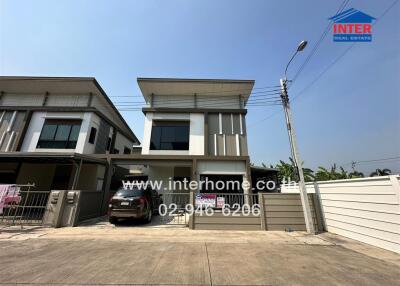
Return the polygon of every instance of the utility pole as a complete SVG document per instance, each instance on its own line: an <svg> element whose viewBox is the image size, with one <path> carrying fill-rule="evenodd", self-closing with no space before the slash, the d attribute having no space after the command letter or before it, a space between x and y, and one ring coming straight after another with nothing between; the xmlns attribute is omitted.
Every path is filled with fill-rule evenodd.
<svg viewBox="0 0 400 286"><path fill-rule="evenodd" d="M291 147L291 151L292 155L299 177L299 187L306 227L308 233L315 234L314 224L311 212L307 193L304 178L304 176L301 164L301 160L298 151L297 143L290 106L286 83L287 81L286 77L280 80L281 90L281 96L282 102L284 109L289 139Z"/></svg>

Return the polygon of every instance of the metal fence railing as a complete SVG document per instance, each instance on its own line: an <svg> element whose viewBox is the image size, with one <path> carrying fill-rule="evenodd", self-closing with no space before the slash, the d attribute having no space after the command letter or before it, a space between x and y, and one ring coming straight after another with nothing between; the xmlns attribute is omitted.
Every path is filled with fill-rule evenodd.
<svg viewBox="0 0 400 286"><path fill-rule="evenodd" d="M221 208L240 209L246 205L250 208L257 207L258 201L258 194L228 193L193 193L193 201L191 201L190 193L163 193L162 198L163 202L160 208L160 224L177 225L188 225L190 218L194 211L198 213L201 209L210 208L214 209L220 212Z"/></svg>
<svg viewBox="0 0 400 286"><path fill-rule="evenodd" d="M8 186L2 185L1 191L0 220L0 224L5 225L42 225L50 191L37 191L34 189L35 185L14 185Z"/></svg>
<svg viewBox="0 0 400 286"><path fill-rule="evenodd" d="M189 215L187 211L187 205L190 204L190 193L162 193L162 203L159 209L160 215L160 224L177 225L183 225L187 226L189 221Z"/></svg>
<svg viewBox="0 0 400 286"><path fill-rule="evenodd" d="M228 208L232 208L243 207L243 205L253 206L254 204L258 204L258 194L229 193L196 193L195 196L195 203L196 207L209 207L217 209L222 209L223 207Z"/></svg>

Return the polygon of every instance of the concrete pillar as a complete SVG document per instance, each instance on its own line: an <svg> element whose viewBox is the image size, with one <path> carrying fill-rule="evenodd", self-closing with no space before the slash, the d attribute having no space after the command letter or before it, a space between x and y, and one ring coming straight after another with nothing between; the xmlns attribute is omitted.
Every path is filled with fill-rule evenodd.
<svg viewBox="0 0 400 286"><path fill-rule="evenodd" d="M74 160L73 163L73 169L72 167L73 173L73 179L71 187L72 190L76 190L79 180L82 164L83 160L81 159L78 165Z"/></svg>
<svg viewBox="0 0 400 286"><path fill-rule="evenodd" d="M246 173L243 177L243 181L245 182L245 181L249 182L247 184L243 184L244 188L243 187L244 199L244 203L247 204L251 205L250 194L252 194L252 188L251 175L250 162L248 157L246 160Z"/></svg>
<svg viewBox="0 0 400 286"><path fill-rule="evenodd" d="M263 193L259 192L258 195L258 203L260 207L260 218L261 230L267 230L267 223L266 219L265 206L264 204L265 202Z"/></svg>
<svg viewBox="0 0 400 286"><path fill-rule="evenodd" d="M65 190L52 190L50 193L47 204L46 210L44 215L43 224L46 225L57 228L61 226L62 215L63 213L66 200L67 191Z"/></svg>
<svg viewBox="0 0 400 286"><path fill-rule="evenodd" d="M193 212L189 217L189 229L195 229L195 211L193 211ZM190 204L193 206L193 210L195 207L195 192L191 190L190 192L190 196L189 203Z"/></svg>
<svg viewBox="0 0 400 286"><path fill-rule="evenodd" d="M326 231L326 223L324 213L322 207L322 203L320 193L319 186L317 182L314 182L314 186L315 192L314 194L311 194L313 198L313 201L314 211L318 225L318 231Z"/></svg>
<svg viewBox="0 0 400 286"><path fill-rule="evenodd" d="M46 208L46 211L44 215L43 224L49 226L57 228L67 226L76 226L78 222L80 197L81 191L56 190L52 190L50 193Z"/></svg>
<svg viewBox="0 0 400 286"><path fill-rule="evenodd" d="M103 193L102 206L101 213L103 214L107 213L108 207L108 201L110 193L110 188L113 172L113 166L112 161L111 159L107 159L107 163L105 173L103 184L103 190L102 188Z"/></svg>

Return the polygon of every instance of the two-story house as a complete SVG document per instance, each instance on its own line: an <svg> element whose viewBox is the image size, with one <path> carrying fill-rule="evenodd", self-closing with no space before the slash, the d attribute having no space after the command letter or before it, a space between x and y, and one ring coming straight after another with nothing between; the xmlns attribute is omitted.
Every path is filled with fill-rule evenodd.
<svg viewBox="0 0 400 286"><path fill-rule="evenodd" d="M0 183L21 184L34 183L36 190L74 189L96 191L102 191L107 160L98 158L93 154L131 154L132 146L141 144L137 138L96 80L92 78L46 77L0 77Z"/></svg>
<svg viewBox="0 0 400 286"><path fill-rule="evenodd" d="M247 147L246 116L246 104L255 82L251 80L168 79L156 78L138 78L138 84L147 104L142 110L145 116L143 141L140 154L131 151L140 144L135 135L94 78L13 77L0 77L0 184L35 184L35 189L45 191L58 190L102 191L100 204L106 209L108 198L121 185L121 179L129 177L140 169L144 172L151 181L163 181L163 191L183 191L168 183L185 179L199 181L251 181L250 164ZM202 190L202 192L248 192L241 187L235 189L217 188Z"/></svg>
<svg viewBox="0 0 400 286"><path fill-rule="evenodd" d="M246 119L246 104L254 84L254 80L180 79L158 78L138 78L138 83L147 105L142 109L145 117L141 159L151 159L148 163L148 174L149 180L181 180L185 178L198 180L221 181L237 180L241 182L245 179L251 181L250 168L247 144ZM207 192L242 192L242 188L235 190L221 190L208 188Z"/></svg>

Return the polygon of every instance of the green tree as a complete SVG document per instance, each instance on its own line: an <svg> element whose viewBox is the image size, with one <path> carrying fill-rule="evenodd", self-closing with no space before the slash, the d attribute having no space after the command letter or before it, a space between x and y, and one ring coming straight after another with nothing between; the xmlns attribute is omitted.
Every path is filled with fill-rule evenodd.
<svg viewBox="0 0 400 286"><path fill-rule="evenodd" d="M377 169L369 175L371 176L369 177L384 176L391 175L391 170L389 169Z"/></svg>
<svg viewBox="0 0 400 286"><path fill-rule="evenodd" d="M364 174L363 173L358 171L355 168L356 164L357 163L353 161L352 164L352 172L351 172L348 174L349 178L363 178L364 176Z"/></svg>
<svg viewBox="0 0 400 286"><path fill-rule="evenodd" d="M287 181L290 177L290 180L299 181L299 180L294 160L291 158L289 158L289 163L285 162L281 160L280 161L275 167L279 170L278 177L279 181L281 181L285 178ZM313 170L312 170L308 168L303 168L303 172L305 181L309 182L314 180Z"/></svg>
<svg viewBox="0 0 400 286"><path fill-rule="evenodd" d="M325 168L321 166L319 166L318 169L315 174L315 179L318 181L326 181L331 180L331 172L329 171Z"/></svg>
<svg viewBox="0 0 400 286"><path fill-rule="evenodd" d="M334 180L345 179L349 178L349 174L345 171L343 167L339 167L339 172L337 169L337 165L333 164L329 170L321 166L319 166L317 171L315 174L315 179L318 181L323 181Z"/></svg>

